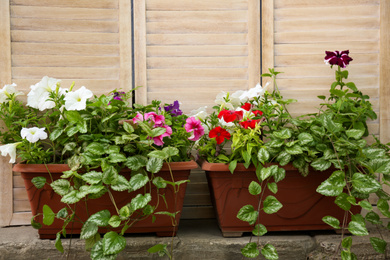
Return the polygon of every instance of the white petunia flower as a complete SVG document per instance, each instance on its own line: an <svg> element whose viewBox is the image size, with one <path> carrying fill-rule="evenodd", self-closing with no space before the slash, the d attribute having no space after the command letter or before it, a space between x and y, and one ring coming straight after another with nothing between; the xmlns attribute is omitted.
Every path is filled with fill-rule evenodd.
<svg viewBox="0 0 390 260"><path fill-rule="evenodd" d="M215 103L217 104L222 108L224 108L230 110L234 110L234 106L230 101L229 99L228 103L226 100L228 93L222 91L216 96ZM230 97L229 98L230 100Z"/></svg>
<svg viewBox="0 0 390 260"><path fill-rule="evenodd" d="M0 151L2 156L5 156L10 155L10 159L9 163L15 163L16 157L16 147L22 142L16 142L18 143L13 143L0 146Z"/></svg>
<svg viewBox="0 0 390 260"><path fill-rule="evenodd" d="M34 143L38 141L39 140L43 140L47 138L48 136L46 132L45 133L45 128L31 127L33 128L22 128L21 133L21 137L24 139L28 140L30 143Z"/></svg>
<svg viewBox="0 0 390 260"><path fill-rule="evenodd" d="M253 88L249 89L249 90L244 92L240 97L240 100L243 102L245 102L254 98L254 97L263 96L265 92L265 88L264 90L259 83Z"/></svg>
<svg viewBox="0 0 390 260"><path fill-rule="evenodd" d="M83 85L81 88L76 91L72 92L68 92L65 96L64 101L65 99L65 108L68 110L82 110L86 108L86 103L87 99L92 97L93 95L92 91L88 90Z"/></svg>
<svg viewBox="0 0 390 260"><path fill-rule="evenodd" d="M208 114L206 111L207 110L207 106L203 106L205 107L201 107L195 110L192 110L189 115L191 118L191 116L194 117L199 120L203 121L207 118Z"/></svg>
<svg viewBox="0 0 390 260"><path fill-rule="evenodd" d="M34 85L29 86L31 90L28 94L27 103L28 106L39 109L41 111L52 108L55 106L55 102L49 100L48 101L50 92L52 92L56 90L57 83L61 81L60 80L46 76L44 76L41 81Z"/></svg>
<svg viewBox="0 0 390 260"><path fill-rule="evenodd" d="M2 103L6 102L7 98L10 98L13 93L15 96L24 95L24 93L16 90L15 87L18 86L15 83L6 85L1 89L0 90L0 103Z"/></svg>

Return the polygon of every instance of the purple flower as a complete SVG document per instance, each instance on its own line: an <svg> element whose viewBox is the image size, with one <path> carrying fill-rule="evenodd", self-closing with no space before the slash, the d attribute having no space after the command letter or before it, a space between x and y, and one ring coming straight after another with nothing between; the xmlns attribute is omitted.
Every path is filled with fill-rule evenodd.
<svg viewBox="0 0 390 260"><path fill-rule="evenodd" d="M114 95L113 99L122 101L122 96L123 96L127 93L123 92L114 92L113 95Z"/></svg>
<svg viewBox="0 0 390 260"><path fill-rule="evenodd" d="M353 60L352 58L348 56L349 52L349 50L338 52L340 51L329 52L331 51L325 51L326 55L324 59L325 63L334 66L332 65L337 65L341 67L341 68L345 68L349 63L349 62Z"/></svg>
<svg viewBox="0 0 390 260"><path fill-rule="evenodd" d="M167 112L169 112L173 115L171 116L178 116L183 114L184 113L180 110L179 106L179 102L177 101L178 100L174 101L174 103L167 106L164 106L164 110Z"/></svg>

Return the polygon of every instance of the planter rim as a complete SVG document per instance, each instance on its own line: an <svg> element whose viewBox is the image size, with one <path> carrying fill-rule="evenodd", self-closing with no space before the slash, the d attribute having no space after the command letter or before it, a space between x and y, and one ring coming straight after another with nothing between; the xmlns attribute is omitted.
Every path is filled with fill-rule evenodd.
<svg viewBox="0 0 390 260"><path fill-rule="evenodd" d="M230 172L229 168L229 164L223 163L210 163L205 160L200 160L199 163L201 166L202 170L209 171L218 171L223 172L228 171ZM247 168L245 168L244 163L237 163L237 168L236 166L235 172L250 171L255 171L256 167L253 165L251 165ZM288 171L294 170L298 170L291 164L288 164L284 166L279 166L281 167ZM266 163L265 166L278 165L277 163Z"/></svg>
<svg viewBox="0 0 390 260"><path fill-rule="evenodd" d="M70 170L69 166L66 164L24 164L18 163L13 166L13 171L18 172L31 172L44 173L48 172L48 170L51 172L61 172ZM193 160L189 161L179 162L164 163L162 168L161 171L169 171L169 167L173 170L189 170L198 168L198 164ZM126 170L126 168L123 169Z"/></svg>

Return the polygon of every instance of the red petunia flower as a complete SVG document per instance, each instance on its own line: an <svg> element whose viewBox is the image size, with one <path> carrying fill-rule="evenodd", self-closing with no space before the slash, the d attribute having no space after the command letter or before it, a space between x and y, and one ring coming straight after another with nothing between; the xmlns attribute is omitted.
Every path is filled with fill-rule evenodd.
<svg viewBox="0 0 390 260"><path fill-rule="evenodd" d="M260 121L259 119L255 120L249 120L241 122L240 121L240 125L244 128L247 129L249 128L254 129L256 126Z"/></svg>
<svg viewBox="0 0 390 260"><path fill-rule="evenodd" d="M223 128L219 126L217 127L216 127L209 132L209 137L212 138L216 138L217 144L221 144L225 139L230 140L231 135L230 134L230 133Z"/></svg>
<svg viewBox="0 0 390 260"><path fill-rule="evenodd" d="M223 110L218 114L218 117L219 119L223 118L225 122L230 123L228 122L232 122L236 120L241 120L243 117L243 111L237 111Z"/></svg>
<svg viewBox="0 0 390 260"><path fill-rule="evenodd" d="M329 52L331 51L325 51L326 55L324 59L325 63L328 64L333 65L337 65L343 68L345 68L349 63L349 62L353 60L352 58L348 56L349 52L349 50L338 52L340 51Z"/></svg>
<svg viewBox="0 0 390 260"><path fill-rule="evenodd" d="M250 110L252 106L250 103L246 103L240 107L247 111L251 111Z"/></svg>
<svg viewBox="0 0 390 260"><path fill-rule="evenodd" d="M251 112L257 117L258 116L262 116L263 114L263 112L259 110L255 110Z"/></svg>

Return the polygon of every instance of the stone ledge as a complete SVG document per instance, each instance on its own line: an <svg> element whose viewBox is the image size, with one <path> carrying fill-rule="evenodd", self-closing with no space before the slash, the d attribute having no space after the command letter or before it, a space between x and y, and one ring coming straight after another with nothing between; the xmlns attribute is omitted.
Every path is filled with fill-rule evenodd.
<svg viewBox="0 0 390 260"><path fill-rule="evenodd" d="M118 259L163 259L148 253L147 249L159 243L173 243L174 249L174 259L179 260L183 259L187 260L212 259L230 260L243 259L240 250L250 239L249 234L239 238L223 238L214 219L208 220L181 220L178 235L174 238L160 238L152 234L139 234L127 236L127 245L125 250L119 255ZM63 243L66 253L62 254L55 249L54 241L48 240L40 240L36 230L29 226L9 227L0 229L0 259L9 260L36 259L75 259L79 260L90 259L88 254L83 250L84 242L79 239L63 239ZM341 235L330 232L272 232L260 238L260 243L270 243L275 246L279 254L279 259L283 260L330 259L336 259L334 253L341 239ZM384 255L377 253L373 250L367 237L354 237L353 252L361 259L386 259ZM390 231L384 231L381 236L390 244ZM373 228L370 233L374 236L380 236ZM71 243L72 248L67 258L68 244Z"/></svg>

